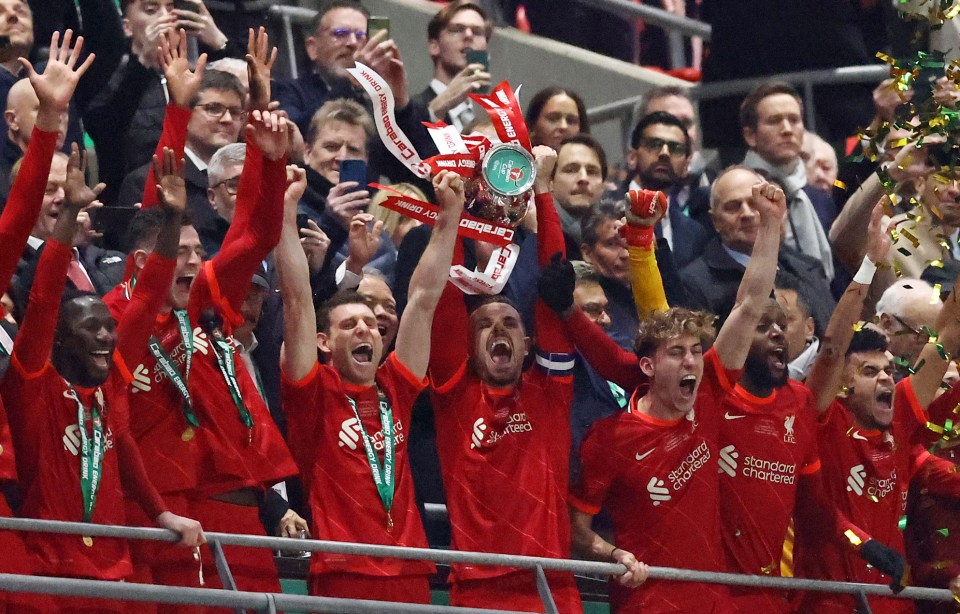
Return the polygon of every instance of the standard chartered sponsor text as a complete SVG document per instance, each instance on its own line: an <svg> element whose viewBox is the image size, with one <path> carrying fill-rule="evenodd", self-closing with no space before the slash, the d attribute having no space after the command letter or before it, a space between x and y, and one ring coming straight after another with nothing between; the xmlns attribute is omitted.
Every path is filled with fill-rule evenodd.
<svg viewBox="0 0 960 614"><path fill-rule="evenodd" d="M794 484L796 477L796 464L789 464L778 461L771 461L750 456L744 459L742 470L742 475L756 479L773 483L788 484Z"/></svg>
<svg viewBox="0 0 960 614"><path fill-rule="evenodd" d="M674 491L678 491L691 479L693 475L708 462L711 456L707 443L704 441L687 455L677 468L672 471L668 476Z"/></svg>

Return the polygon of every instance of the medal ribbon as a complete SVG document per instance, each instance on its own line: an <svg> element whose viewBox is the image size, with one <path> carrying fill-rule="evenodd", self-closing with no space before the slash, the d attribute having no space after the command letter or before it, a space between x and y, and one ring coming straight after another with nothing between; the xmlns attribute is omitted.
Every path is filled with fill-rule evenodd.
<svg viewBox="0 0 960 614"><path fill-rule="evenodd" d="M87 425L86 410L73 386L67 381L70 397L74 399L77 404L79 435L81 440L80 463L80 480L83 503L83 522L91 522L101 481L102 463L105 452L103 427L101 417L103 413L101 388L95 393L96 403L90 408L92 428L92 443L87 431Z"/></svg>
<svg viewBox="0 0 960 614"><path fill-rule="evenodd" d="M386 396L377 388L379 400L379 411L384 439L384 461L381 465L373 444L363 425L355 401L348 396L347 399L352 409L357 422L374 482L388 518L388 526L393 526L391 512L395 489L394 476L395 442L392 414L392 407Z"/></svg>
<svg viewBox="0 0 960 614"><path fill-rule="evenodd" d="M253 429L254 423L251 415L244 403L236 376L235 363L233 358L234 348L222 335L222 333L217 329L211 333L214 343L212 347L217 363L226 383L234 404L238 410L240 421L249 429Z"/></svg>
<svg viewBox="0 0 960 614"><path fill-rule="evenodd" d="M193 349L193 336L187 312L181 309L172 311L177 318L179 334L186 353L184 369L185 373L182 375L171 357L163 348L156 336L151 336L148 345L149 350L154 357L161 369L174 385L183 398L183 410L186 421L192 426L199 427L199 422L192 408L191 398L186 380L189 378Z"/></svg>

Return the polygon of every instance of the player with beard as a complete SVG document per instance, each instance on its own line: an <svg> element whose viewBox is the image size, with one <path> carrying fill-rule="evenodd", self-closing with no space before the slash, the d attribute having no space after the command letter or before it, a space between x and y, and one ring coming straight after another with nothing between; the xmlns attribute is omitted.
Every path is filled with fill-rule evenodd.
<svg viewBox="0 0 960 614"><path fill-rule="evenodd" d="M635 390L626 411L597 422L581 446L582 474L570 497L574 544L592 558L622 562L630 571L638 559L655 565L712 571L724 571L718 506L719 490L716 461L722 417L717 406L731 384L739 378L749 345L749 332L759 319L774 281L781 220L785 209L784 193L773 185L764 183L753 187L753 198L761 214L761 227L754 254L741 282L737 304L706 356L702 347L711 341L713 315L680 308L652 312L641 322L634 357L646 382ZM612 611L619 613L660 612L733 612L726 589L716 585L653 581L635 591L622 588L638 586L637 576L629 573L611 586ZM628 240L632 251L649 253L648 262L633 261L631 269L635 271L645 266L655 272L652 225L665 209L666 200L662 192L630 192L631 210ZM544 300L564 317L571 329L588 327L585 316L573 308L569 284L555 283L545 287ZM603 505L613 516L616 547L591 530L591 520ZM619 352L613 341L596 340L605 346L582 351L596 361ZM651 302L638 295L638 305Z"/></svg>
<svg viewBox="0 0 960 614"><path fill-rule="evenodd" d="M539 301L535 308L537 340L536 365L523 372L523 364L531 345L516 307L501 296L485 296L468 316L462 293L448 283L434 317L430 370L438 449L446 492L454 546L461 550L565 558L570 554L570 528L566 504L570 448L569 409L572 396L573 350L555 314ZM534 571L458 563L451 571L451 605L520 611L542 611ZM563 254L564 239L548 186L557 155L547 147L535 147L537 236L538 262L546 266L553 254ZM561 614L583 611L573 574L546 572L553 597ZM463 263L459 241L453 261Z"/></svg>
<svg viewBox="0 0 960 614"><path fill-rule="evenodd" d="M953 392L935 401L939 386L960 340L960 301L953 293L946 301L911 374L896 384L892 376L894 369L885 336L867 327L853 332L878 261L885 263L891 240L881 228L882 207L877 204L870 223L866 259L841 301L825 334L825 344L807 382L817 396L819 440L824 481L830 501L853 522L903 555L905 543L897 522L905 512L906 496L912 475L928 464L946 463L931 456L919 443L929 422L941 424L950 417L956 404ZM795 559L799 576L873 583L897 581L857 559L846 538L809 529L800 524ZM810 592L803 595L800 611L847 613L856 607L852 596ZM873 597L869 603L873 612L904 613L915 611L911 602ZM949 480L943 478L938 486L942 491L948 489ZM953 485L954 497L960 491Z"/></svg>
<svg viewBox="0 0 960 614"><path fill-rule="evenodd" d="M151 480L167 498L190 502L191 512L211 530L264 535L258 511L267 487L296 473L296 466L230 336L231 328L243 322L239 311L248 291L250 278L278 240L286 184L284 158L287 145L286 120L267 112L254 111L246 128L247 157L240 180L234 219L216 258L204 262L198 232L190 225L181 227L177 265L149 344L149 353L132 371L131 399L137 410L132 430L147 464ZM234 577L241 590L274 591L280 587L269 550L226 547ZM171 585L197 586L201 564L212 570L214 561L206 558L199 564L172 551L146 548L139 552L140 561L149 566L155 582ZM138 283L140 266L154 248L155 235L148 228L139 237L131 258L135 271L130 280L115 289L104 299L118 318L127 308L131 289ZM218 578L207 575L206 586L218 586Z"/></svg>
<svg viewBox="0 0 960 614"><path fill-rule="evenodd" d="M131 377L128 365L137 363L145 352L149 329L163 299L165 282L173 270L179 224L186 200L181 178L178 187L165 180L161 195L166 219L155 253L147 264L124 317L116 323L104 303L92 293L72 293L62 297L80 210L92 203L104 186L89 189L84 182L85 166L75 145L68 166L64 205L40 259L38 273L2 389L9 410L23 498L20 514L26 517L114 525L125 525L124 499L135 502L154 523L181 533L181 545L195 547L204 541L198 522L172 514L149 480L136 444L131 437L127 387ZM31 533L24 538L35 574L122 581L132 570L125 540ZM10 600L14 611L28 613L74 611L123 612L121 602L20 594ZM173 158L164 167L171 172Z"/></svg>
<svg viewBox="0 0 960 614"><path fill-rule="evenodd" d="M429 332L435 309L446 282L464 202L462 177L443 170L432 180L441 209L429 242L411 279L408 305L396 331L396 349L381 362L386 347L375 310L375 300L354 292L339 293L314 312L307 261L297 234L295 199L286 209L283 233L276 255L284 308L285 343L281 357L283 397L291 446L301 468L314 523L313 535L320 539L424 548L428 546L415 501L413 477L409 469L407 447L413 403L425 386L430 349ZM316 553L310 564L310 593L319 596L430 604L429 577L436 569L431 562ZM366 234L366 220L358 215L351 224L351 234ZM317 348L328 358L325 365L318 363ZM299 171L301 190L307 186L304 171Z"/></svg>

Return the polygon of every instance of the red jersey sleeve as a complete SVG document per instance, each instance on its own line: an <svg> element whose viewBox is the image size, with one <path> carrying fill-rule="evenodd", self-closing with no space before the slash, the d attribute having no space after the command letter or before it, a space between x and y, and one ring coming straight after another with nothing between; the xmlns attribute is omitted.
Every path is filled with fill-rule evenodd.
<svg viewBox="0 0 960 614"><path fill-rule="evenodd" d="M580 447L580 475L576 484L572 487L569 497L569 503L573 508L586 514L595 515L600 511L609 490L617 478L618 468L612 449L614 438L607 428L607 421L597 421L590 429Z"/></svg>
<svg viewBox="0 0 960 614"><path fill-rule="evenodd" d="M150 254L140 275L129 304L118 322L118 337L117 350L114 357L115 363L120 364L122 373L128 384L130 380L128 365L137 365L147 353L148 342L153 330L153 326L171 282L176 265L176 259L163 257L155 252Z"/></svg>
<svg viewBox="0 0 960 614"><path fill-rule="evenodd" d="M40 211L58 136L56 132L47 132L34 128L19 172L12 186L0 220L0 244L3 248L0 252L0 293L5 292Z"/></svg>
<svg viewBox="0 0 960 614"><path fill-rule="evenodd" d="M127 497L136 502L150 519L155 519L162 513L167 510L165 503L150 480L145 468L139 449L131 433L127 431L116 437L119 470L123 489Z"/></svg>
<svg viewBox="0 0 960 614"><path fill-rule="evenodd" d="M433 387L440 388L452 378L466 361L468 354L469 320L462 294L458 288L448 281L440 297L433 319L431 333L431 346L429 362L429 376ZM452 264L463 264L463 248L462 241L458 239L455 245Z"/></svg>
<svg viewBox="0 0 960 614"><path fill-rule="evenodd" d="M14 345L12 360L26 376L40 372L49 359L53 346L60 305L60 299L65 287L67 271L72 254L72 247L60 243L54 239L50 239L45 242L38 264L36 276L30 292L30 300Z"/></svg>
<svg viewBox="0 0 960 614"><path fill-rule="evenodd" d="M574 315L565 322L565 326L572 338L577 350L602 377L619 385L629 392L640 386L647 383L647 379L640 369L638 359L636 355L621 348L596 324L591 320L578 308Z"/></svg>
<svg viewBox="0 0 960 614"><path fill-rule="evenodd" d="M212 260L205 263L197 280L197 291L191 293L190 317L195 317L208 305L215 306L230 326L238 326L243 321L239 310L249 290L251 278L264 259L279 241L282 222L283 197L286 185L285 158L268 161L252 143L248 143L246 157L237 196L236 215L223 242L221 250ZM254 185L252 177L262 179ZM253 221L254 210L258 219Z"/></svg>
<svg viewBox="0 0 960 614"><path fill-rule="evenodd" d="M823 481L819 461L814 465L809 465L800 471L795 512L797 523L813 534L836 536L840 540L855 549L871 538L870 534L852 523L829 499Z"/></svg>
<svg viewBox="0 0 960 614"><path fill-rule="evenodd" d="M159 159L163 160L163 152L165 147L173 150L177 160L183 159L187 135L187 127L193 111L171 103L166 106L161 136L156 148L155 153ZM156 188L156 179L152 164L150 164L141 203L141 208L148 208L159 204Z"/></svg>
<svg viewBox="0 0 960 614"><path fill-rule="evenodd" d="M559 316L538 298L535 307L536 345L536 358L538 365L550 374L557 375L571 375L574 364L573 345ZM554 206L554 201L549 193L536 195L538 235L537 239L538 261L541 267L548 265L553 255L558 253L565 258L565 244L559 219Z"/></svg>

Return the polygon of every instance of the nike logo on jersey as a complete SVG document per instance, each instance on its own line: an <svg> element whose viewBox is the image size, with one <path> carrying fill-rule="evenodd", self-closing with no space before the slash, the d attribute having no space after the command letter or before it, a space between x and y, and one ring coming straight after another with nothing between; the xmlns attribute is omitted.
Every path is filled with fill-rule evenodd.
<svg viewBox="0 0 960 614"><path fill-rule="evenodd" d="M635 456L636 461L641 461L655 451L655 448L654 448L642 454L638 452Z"/></svg>
<svg viewBox="0 0 960 614"><path fill-rule="evenodd" d="M724 416L726 420L732 420L744 418L747 416L743 415L733 415L728 412L726 412Z"/></svg>
<svg viewBox="0 0 960 614"><path fill-rule="evenodd" d="M859 431L855 431L851 434L852 438L864 441L868 441L868 439L864 436L859 433Z"/></svg>

